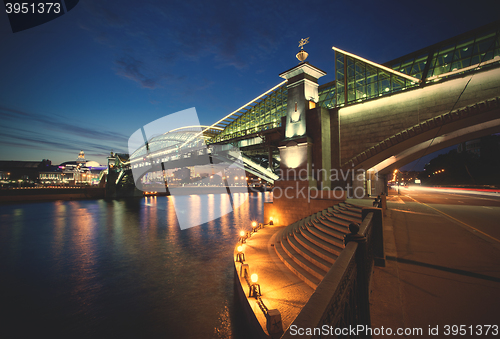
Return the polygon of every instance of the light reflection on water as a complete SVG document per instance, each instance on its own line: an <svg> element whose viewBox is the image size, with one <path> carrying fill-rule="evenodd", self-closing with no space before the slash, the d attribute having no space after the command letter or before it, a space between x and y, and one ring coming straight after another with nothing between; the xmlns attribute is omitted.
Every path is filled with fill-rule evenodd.
<svg viewBox="0 0 500 339"><path fill-rule="evenodd" d="M30 204L0 205L0 288L2 292L2 308L10 311L0 327L0 337L10 337L14 331L20 337L49 332L52 337L96 337L229 338L244 338L248 330L241 318L233 293L232 251L237 239L237 231L242 228L250 229L250 220L262 221L264 201L269 199L268 193L249 195L240 193L233 196L236 207L243 198L249 200L231 213L197 227L181 230L178 225L171 197L149 197L133 200L112 200L62 201ZM227 209L228 198L218 195L190 196L190 217L199 218L200 211L206 210L209 216L214 216Z"/></svg>

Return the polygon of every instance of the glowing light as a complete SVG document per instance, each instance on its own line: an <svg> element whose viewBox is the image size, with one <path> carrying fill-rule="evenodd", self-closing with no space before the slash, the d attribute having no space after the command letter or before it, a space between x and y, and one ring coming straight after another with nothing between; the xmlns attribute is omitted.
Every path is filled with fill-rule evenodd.
<svg viewBox="0 0 500 339"><path fill-rule="evenodd" d="M255 228L257 226L257 222L253 221L252 223L252 227Z"/></svg>
<svg viewBox="0 0 500 339"><path fill-rule="evenodd" d="M258 275L254 273L254 274L251 275L251 279L252 283L257 283L258 279Z"/></svg>
<svg viewBox="0 0 500 339"><path fill-rule="evenodd" d="M273 217L271 215L270 220L271 221L273 221Z"/></svg>
<svg viewBox="0 0 500 339"><path fill-rule="evenodd" d="M405 78L414 82L417 83L421 82L421 80L417 78L408 75L404 73L399 72L392 69L376 63L358 56L335 47L332 47L332 49L338 52L352 57L366 63L376 67L385 71L396 75Z"/></svg>
<svg viewBox="0 0 500 339"><path fill-rule="evenodd" d="M242 230L241 232L240 230L240 236L243 237L244 237L246 233L244 233L246 232Z"/></svg>
<svg viewBox="0 0 500 339"><path fill-rule="evenodd" d="M243 245L242 247L241 245L237 247L237 251L240 253L242 253L243 249Z"/></svg>

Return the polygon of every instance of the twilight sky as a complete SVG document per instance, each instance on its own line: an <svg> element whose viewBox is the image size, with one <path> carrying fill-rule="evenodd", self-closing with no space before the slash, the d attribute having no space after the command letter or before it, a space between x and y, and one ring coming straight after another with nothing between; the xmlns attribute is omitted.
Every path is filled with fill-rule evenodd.
<svg viewBox="0 0 500 339"><path fill-rule="evenodd" d="M241 1L82 0L75 8L61 17L42 25L22 32L11 33L6 13L0 12L0 160L40 160L48 158L55 164L76 159L79 151L84 150L87 158L103 163L110 151L127 152L127 139L140 127L166 115L192 107L196 108L201 124L211 124L280 82L279 74L297 64L298 40L309 36L310 43L304 47L310 55L307 61L329 73L320 80L320 84L334 80L334 53L330 47L335 46L374 61L381 63L499 19L500 1L463 4L456 1L419 1L403 4L399 1L246 1Z"/></svg>

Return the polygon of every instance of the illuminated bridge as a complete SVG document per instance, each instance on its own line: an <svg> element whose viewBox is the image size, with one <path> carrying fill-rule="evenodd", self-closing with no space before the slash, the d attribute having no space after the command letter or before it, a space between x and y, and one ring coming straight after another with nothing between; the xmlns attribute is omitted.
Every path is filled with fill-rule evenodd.
<svg viewBox="0 0 500 339"><path fill-rule="evenodd" d="M500 22L496 22L414 52L381 65L334 47L335 80L319 86L316 79L327 74L305 62L279 75L286 80L209 126L200 126L170 131L149 141L130 156L130 161L124 163L124 170L150 165L157 169L173 168L181 158L190 158L190 164L197 165L199 158L209 156L213 163L237 157L229 149L239 149L246 170L270 182L277 178L277 168L301 168L304 163L283 159L284 148L306 144L310 149L305 161L314 168L333 169L362 169L376 171L382 176L422 156L463 141L500 131ZM320 187L332 186L332 181L323 174L312 174L311 184ZM370 187L371 174L354 184ZM295 132L286 132L293 127Z"/></svg>

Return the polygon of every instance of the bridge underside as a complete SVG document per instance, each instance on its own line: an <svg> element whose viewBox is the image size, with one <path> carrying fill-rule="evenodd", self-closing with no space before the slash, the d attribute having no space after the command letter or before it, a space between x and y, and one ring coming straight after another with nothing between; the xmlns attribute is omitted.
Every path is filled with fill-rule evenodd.
<svg viewBox="0 0 500 339"><path fill-rule="evenodd" d="M412 127L379 143L369 150L350 161L357 168L372 169L381 174L386 174L425 155L453 145L483 136L500 132L500 97L435 117Z"/></svg>

